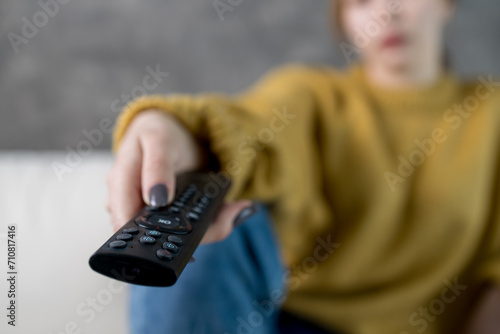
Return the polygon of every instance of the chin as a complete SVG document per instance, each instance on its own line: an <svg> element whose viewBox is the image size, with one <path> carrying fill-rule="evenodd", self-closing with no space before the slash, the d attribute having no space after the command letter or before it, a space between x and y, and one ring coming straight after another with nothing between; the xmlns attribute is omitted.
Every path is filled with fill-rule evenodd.
<svg viewBox="0 0 500 334"><path fill-rule="evenodd" d="M379 55L381 59L381 63L383 63L386 67L394 69L398 69L403 70L407 68L411 65L411 57L407 49L394 49L382 51Z"/></svg>

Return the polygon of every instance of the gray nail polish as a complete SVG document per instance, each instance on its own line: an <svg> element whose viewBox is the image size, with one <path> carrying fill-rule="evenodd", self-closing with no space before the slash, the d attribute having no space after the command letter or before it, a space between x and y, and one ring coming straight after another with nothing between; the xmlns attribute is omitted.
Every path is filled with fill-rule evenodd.
<svg viewBox="0 0 500 334"><path fill-rule="evenodd" d="M239 226L243 223L250 217L259 211L258 205L254 202L251 206L244 209L240 212L234 220L234 224L233 222L234 227L238 227Z"/></svg>
<svg viewBox="0 0 500 334"><path fill-rule="evenodd" d="M150 203L151 207L158 208L166 206L168 202L168 192L166 186L163 184L157 184L150 189L149 197L150 199Z"/></svg>

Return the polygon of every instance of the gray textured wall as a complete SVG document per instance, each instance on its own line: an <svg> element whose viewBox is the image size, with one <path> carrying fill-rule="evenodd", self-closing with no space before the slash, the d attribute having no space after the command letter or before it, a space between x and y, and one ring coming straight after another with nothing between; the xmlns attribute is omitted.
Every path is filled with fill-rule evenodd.
<svg viewBox="0 0 500 334"><path fill-rule="evenodd" d="M244 89L272 67L289 61L320 62L342 66L345 62L330 34L327 12L327 0L243 0L241 4L226 13L222 22L214 9L213 1L190 0L182 1L152 0L71 0L58 8L58 12L44 24L40 6L35 0L0 0L0 149L63 149L68 145L75 147L84 137L81 130L97 129L100 119L117 117L111 105L124 94L139 90L148 67L155 68L158 64L161 70L170 73L159 86L147 93L219 91L232 93ZM462 0L450 30L449 42L454 67L462 76L472 76L477 73L500 73L500 2L496 0ZM42 27L20 43L17 54L8 38L13 33L22 37L23 17L33 23L34 15ZM107 134L99 148L109 147L110 138Z"/></svg>

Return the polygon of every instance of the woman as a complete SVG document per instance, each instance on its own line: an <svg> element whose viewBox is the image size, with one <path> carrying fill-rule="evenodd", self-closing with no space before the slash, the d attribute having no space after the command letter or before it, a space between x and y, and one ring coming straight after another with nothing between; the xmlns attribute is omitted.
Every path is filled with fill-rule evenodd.
<svg viewBox="0 0 500 334"><path fill-rule="evenodd" d="M486 75L474 83L461 83L447 71L442 43L443 29L452 15L454 3L450 0L389 1L385 0L334 0L338 23L347 41L340 45L346 55L359 54L362 60L342 73L326 66L288 65L271 72L251 89L233 98L222 95L143 97L128 105L118 121L115 134L116 161L109 175L109 209L116 229L128 220L141 205L164 206L175 190L174 174L184 169L219 168L234 181L229 200L204 237L203 243L224 241L199 248L196 262L190 265L173 289L133 288L131 308L132 328L139 333L302 333L332 332L361 334L412 333L498 333L500 329L500 135L500 84ZM271 221L261 212L233 231L233 227L256 212L256 207L250 200L264 203L272 216Z"/></svg>

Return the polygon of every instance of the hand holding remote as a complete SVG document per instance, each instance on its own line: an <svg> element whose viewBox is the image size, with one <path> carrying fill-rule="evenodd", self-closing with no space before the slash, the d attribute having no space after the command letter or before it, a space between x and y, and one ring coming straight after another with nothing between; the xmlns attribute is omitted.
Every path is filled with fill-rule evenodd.
<svg viewBox="0 0 500 334"><path fill-rule="evenodd" d="M128 222L122 227L93 254L89 261L91 268L104 275L129 283L154 286L169 286L174 284L193 254L210 224L220 208L231 183L227 175L220 173L200 173L190 172L181 174L176 179L177 191L172 204L160 207L144 207Z"/></svg>
<svg viewBox="0 0 500 334"><path fill-rule="evenodd" d="M114 230L116 231L144 206L151 204L150 193L151 189L165 186L167 198L156 198L154 204L161 205L172 202L176 187L176 180L175 175L186 170L197 170L201 166L204 153L190 132L172 116L162 111L149 110L142 112L133 119L126 132L120 144L113 167L107 177L108 191L107 207L111 214ZM238 214L246 208L251 206L253 202L246 200L223 204L202 239L202 243L216 242L225 239L233 229L233 222Z"/></svg>

